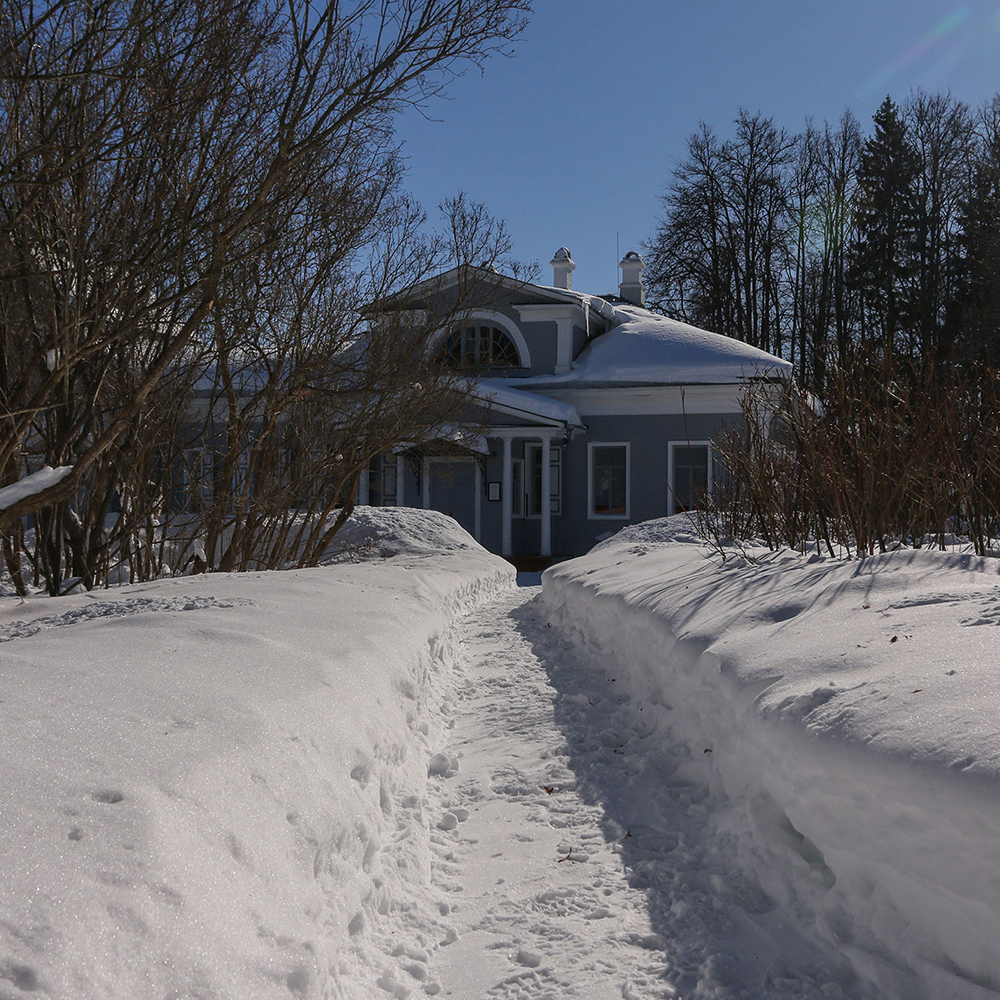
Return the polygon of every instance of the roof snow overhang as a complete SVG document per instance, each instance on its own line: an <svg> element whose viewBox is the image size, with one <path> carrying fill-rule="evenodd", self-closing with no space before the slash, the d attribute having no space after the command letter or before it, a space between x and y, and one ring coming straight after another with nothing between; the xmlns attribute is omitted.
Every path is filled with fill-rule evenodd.
<svg viewBox="0 0 1000 1000"><path fill-rule="evenodd" d="M576 407L571 404L537 393L514 388L504 384L504 379L481 380L472 387L471 394L488 404L492 415L505 415L520 419L526 419L537 425L564 429L568 431L585 428Z"/></svg>

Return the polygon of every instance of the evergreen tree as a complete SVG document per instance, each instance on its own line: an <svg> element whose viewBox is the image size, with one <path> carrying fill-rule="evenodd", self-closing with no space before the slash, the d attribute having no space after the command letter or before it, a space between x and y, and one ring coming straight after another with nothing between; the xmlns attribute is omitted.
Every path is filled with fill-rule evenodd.
<svg viewBox="0 0 1000 1000"><path fill-rule="evenodd" d="M961 226L961 243L965 252L964 291L962 305L960 350L963 356L971 360L982 360L991 365L1000 364L1000 94L983 109L980 145L972 173L971 190L962 205Z"/></svg>
<svg viewBox="0 0 1000 1000"><path fill-rule="evenodd" d="M858 177L856 224L858 239L847 282L860 293L863 305L861 338L881 343L887 356L896 348L905 348L916 354L914 283L917 266L915 248L918 224L918 203L917 184L920 167L918 157L908 137L906 125L896 104L888 96L873 117L876 133L864 143Z"/></svg>

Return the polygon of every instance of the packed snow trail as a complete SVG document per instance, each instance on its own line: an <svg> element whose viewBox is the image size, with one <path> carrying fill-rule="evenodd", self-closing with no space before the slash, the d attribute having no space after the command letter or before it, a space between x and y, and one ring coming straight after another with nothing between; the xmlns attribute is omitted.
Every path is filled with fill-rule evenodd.
<svg viewBox="0 0 1000 1000"><path fill-rule="evenodd" d="M773 900L735 864L735 845L716 833L712 812L722 807L710 787L710 770L689 747L675 744L615 687L614 670L583 664L565 639L546 622L537 587L523 587L476 608L457 623L457 637L466 654L456 671L450 745L431 762L432 852L432 881L440 899L440 913L453 929L435 955L431 992L468 1000L495 998L502 1000L644 1000L712 998L865 997L845 959L815 946L796 930L790 909Z"/></svg>

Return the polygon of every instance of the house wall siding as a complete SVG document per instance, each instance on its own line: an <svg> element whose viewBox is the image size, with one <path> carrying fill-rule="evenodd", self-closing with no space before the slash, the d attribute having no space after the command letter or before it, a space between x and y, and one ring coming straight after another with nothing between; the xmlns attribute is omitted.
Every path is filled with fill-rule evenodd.
<svg viewBox="0 0 1000 1000"><path fill-rule="evenodd" d="M520 328L530 350L532 363L530 372L531 376L549 374L555 369L557 353L557 324L553 321L526 322L519 321ZM511 374L523 375L523 372Z"/></svg>
<svg viewBox="0 0 1000 1000"><path fill-rule="evenodd" d="M563 470L563 515L552 519L553 551L559 554L579 554L586 551L600 540L627 525L668 515L667 471L668 467L668 443L716 439L723 426L735 427L733 414L697 414L699 415L595 416L586 419L587 433L571 439L565 448ZM629 446L629 483L630 505L628 518L590 518L588 507L588 444L603 442L627 442Z"/></svg>
<svg viewBox="0 0 1000 1000"><path fill-rule="evenodd" d="M573 437L554 441L553 447L562 447L562 512L551 516L553 552L558 555L578 555L626 525L668 515L668 444L674 442L714 440L723 426L735 427L733 414L698 414L694 415L647 415L593 416L587 420L588 430ZM628 518L593 518L589 516L588 444L628 442L630 510ZM484 458L483 495L481 502L481 543L492 551L500 551L502 540L502 503L489 500L485 493L488 482L502 482L502 440L490 438L491 454ZM528 517L514 517L510 526L513 555L537 555L540 543L540 520ZM417 490L416 477L407 476L406 504L420 507L421 497ZM525 460L525 440L514 439L511 450L513 460Z"/></svg>

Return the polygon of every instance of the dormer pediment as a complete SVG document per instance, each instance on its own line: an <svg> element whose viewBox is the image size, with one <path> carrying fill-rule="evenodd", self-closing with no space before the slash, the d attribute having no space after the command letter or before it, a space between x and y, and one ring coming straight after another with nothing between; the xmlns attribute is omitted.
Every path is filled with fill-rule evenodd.
<svg viewBox="0 0 1000 1000"><path fill-rule="evenodd" d="M589 310L580 303L551 303L515 304L514 308L523 322L554 322L556 326L556 355L554 369L554 374L561 374L569 371L574 357L574 326L586 330L586 340L590 338Z"/></svg>

